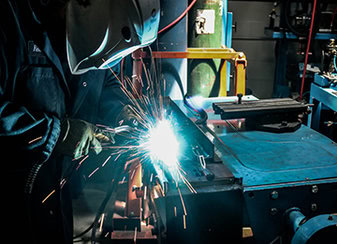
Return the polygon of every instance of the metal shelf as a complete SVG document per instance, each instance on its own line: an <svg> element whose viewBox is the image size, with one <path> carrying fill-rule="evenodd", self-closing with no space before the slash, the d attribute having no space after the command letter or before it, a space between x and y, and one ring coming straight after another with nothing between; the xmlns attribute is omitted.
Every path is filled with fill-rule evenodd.
<svg viewBox="0 0 337 244"><path fill-rule="evenodd" d="M284 32L269 30L271 29L265 29L265 32L266 36L267 36L274 39L283 39L284 37ZM317 40L324 40L337 39L337 34L325 33L316 33L314 37ZM294 34L291 32L285 32L286 38L287 39L306 39L306 37L299 37Z"/></svg>

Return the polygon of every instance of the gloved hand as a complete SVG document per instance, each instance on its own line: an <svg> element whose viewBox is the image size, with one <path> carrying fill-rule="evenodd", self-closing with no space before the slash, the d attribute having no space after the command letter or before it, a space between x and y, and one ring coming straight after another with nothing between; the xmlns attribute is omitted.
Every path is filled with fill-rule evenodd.
<svg viewBox="0 0 337 244"><path fill-rule="evenodd" d="M92 148L96 154L99 154L102 150L100 141L110 141L114 144L113 136L114 136L111 132L108 138L102 131L92 124L82 120L76 119L67 119L62 122L61 127L61 133L58 141L55 147L56 152L76 158L85 155L89 154L89 149Z"/></svg>

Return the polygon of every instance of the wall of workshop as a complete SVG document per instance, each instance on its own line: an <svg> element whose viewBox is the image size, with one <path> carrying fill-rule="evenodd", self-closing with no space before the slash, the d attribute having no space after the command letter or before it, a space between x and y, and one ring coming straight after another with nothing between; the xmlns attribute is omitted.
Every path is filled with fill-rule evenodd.
<svg viewBox="0 0 337 244"><path fill-rule="evenodd" d="M238 0L228 2L228 11L233 13L233 23L236 24L236 30L233 29L233 36L232 47L237 51L243 51L247 58L248 63L247 74L247 87L254 93L252 94L259 98L270 98L272 95L273 89L275 62L274 49L275 41L267 37L264 33L264 28L269 25L269 18L268 16L273 7L273 2L237 1Z"/></svg>

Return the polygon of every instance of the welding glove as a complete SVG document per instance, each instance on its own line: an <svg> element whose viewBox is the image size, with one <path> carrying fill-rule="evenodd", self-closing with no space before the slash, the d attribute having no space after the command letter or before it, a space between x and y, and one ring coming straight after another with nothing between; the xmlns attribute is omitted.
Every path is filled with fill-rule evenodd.
<svg viewBox="0 0 337 244"><path fill-rule="evenodd" d="M96 154L99 154L102 150L100 141L109 141L114 143L113 136L115 136L111 133L109 133L109 136L106 135L94 125L82 120L76 119L67 119L62 122L61 127L61 133L58 141L55 147L55 151L62 154L70 156L74 158L78 158L89 153L89 149L93 149Z"/></svg>
<svg viewBox="0 0 337 244"><path fill-rule="evenodd" d="M139 125L139 116L136 115L137 112L136 112L135 108L129 105L125 105L117 117L116 122L116 124L117 126L128 125L132 127L138 127Z"/></svg>

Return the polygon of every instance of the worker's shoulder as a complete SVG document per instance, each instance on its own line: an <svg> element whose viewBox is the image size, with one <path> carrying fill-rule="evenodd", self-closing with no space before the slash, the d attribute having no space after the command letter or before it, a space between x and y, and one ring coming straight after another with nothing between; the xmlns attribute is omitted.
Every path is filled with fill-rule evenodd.
<svg viewBox="0 0 337 244"><path fill-rule="evenodd" d="M24 11L29 11L27 10L19 10L19 6L15 0L1 0L0 3L0 29L2 33L2 35L1 39L3 40L5 35L7 37L16 35L21 26L22 19L21 14Z"/></svg>

